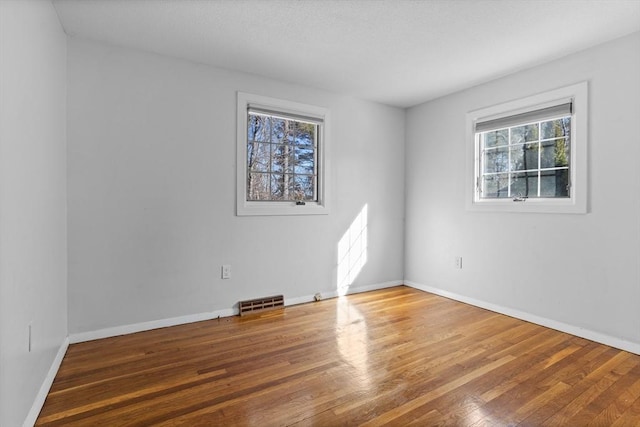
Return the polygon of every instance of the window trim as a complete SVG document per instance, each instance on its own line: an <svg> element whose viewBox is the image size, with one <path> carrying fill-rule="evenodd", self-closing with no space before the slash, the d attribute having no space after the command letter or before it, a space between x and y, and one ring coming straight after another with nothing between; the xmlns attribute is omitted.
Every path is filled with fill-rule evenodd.
<svg viewBox="0 0 640 427"><path fill-rule="evenodd" d="M466 116L467 166L466 209L470 211L503 212L558 213L567 213L582 214L587 213L587 181L588 117L588 82L583 82L573 85L469 112ZM571 187L570 198L530 198L525 201L513 201L513 199L484 199L479 197L478 181L480 160L479 139L476 134L476 123L495 120L557 105L568 102L573 102L571 120L571 142L570 177Z"/></svg>
<svg viewBox="0 0 640 427"><path fill-rule="evenodd" d="M236 216L298 215L321 215L329 213L328 195L329 183L329 158L328 151L330 113L327 108L237 91L237 98L236 174ZM249 108L258 109L295 116L317 119L320 123L319 128L317 155L318 162L317 173L317 202L305 202L305 204L298 204L294 201L247 201L247 117Z"/></svg>

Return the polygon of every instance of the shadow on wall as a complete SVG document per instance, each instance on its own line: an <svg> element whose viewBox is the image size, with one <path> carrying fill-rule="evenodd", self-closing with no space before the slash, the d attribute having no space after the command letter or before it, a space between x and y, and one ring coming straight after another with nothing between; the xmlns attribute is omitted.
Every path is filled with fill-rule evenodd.
<svg viewBox="0 0 640 427"><path fill-rule="evenodd" d="M351 285L358 275L367 261L367 224L368 206L366 203L353 221L338 243L337 293L340 296L346 295Z"/></svg>

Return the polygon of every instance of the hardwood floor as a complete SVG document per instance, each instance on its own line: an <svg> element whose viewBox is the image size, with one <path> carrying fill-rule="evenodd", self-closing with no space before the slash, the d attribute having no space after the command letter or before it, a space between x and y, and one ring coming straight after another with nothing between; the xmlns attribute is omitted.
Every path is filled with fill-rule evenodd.
<svg viewBox="0 0 640 427"><path fill-rule="evenodd" d="M48 426L125 425L249 426L442 425L465 426L640 426L640 356L403 286L293 307L253 316L224 318L78 344L70 345L36 425Z"/></svg>

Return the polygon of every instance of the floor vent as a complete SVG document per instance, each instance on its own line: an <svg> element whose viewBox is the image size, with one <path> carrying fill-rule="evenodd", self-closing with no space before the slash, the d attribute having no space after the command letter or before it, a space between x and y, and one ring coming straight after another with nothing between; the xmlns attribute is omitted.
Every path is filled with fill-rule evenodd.
<svg viewBox="0 0 640 427"><path fill-rule="evenodd" d="M240 316L242 316L255 313L269 310L273 310L284 306L284 299L282 295L274 296L256 299L243 301L239 301Z"/></svg>

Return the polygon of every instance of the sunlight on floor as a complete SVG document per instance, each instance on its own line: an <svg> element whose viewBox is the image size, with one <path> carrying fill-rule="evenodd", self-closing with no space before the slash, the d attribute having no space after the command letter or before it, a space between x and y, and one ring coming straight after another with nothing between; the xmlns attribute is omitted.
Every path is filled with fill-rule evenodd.
<svg viewBox="0 0 640 427"><path fill-rule="evenodd" d="M336 339L339 351L344 361L348 363L353 369L349 371L349 375L345 380L350 382L357 387L361 389L368 389L371 384L371 380L369 372L369 364L368 333L366 320L359 310L354 306L344 297L339 297L336 307Z"/></svg>

